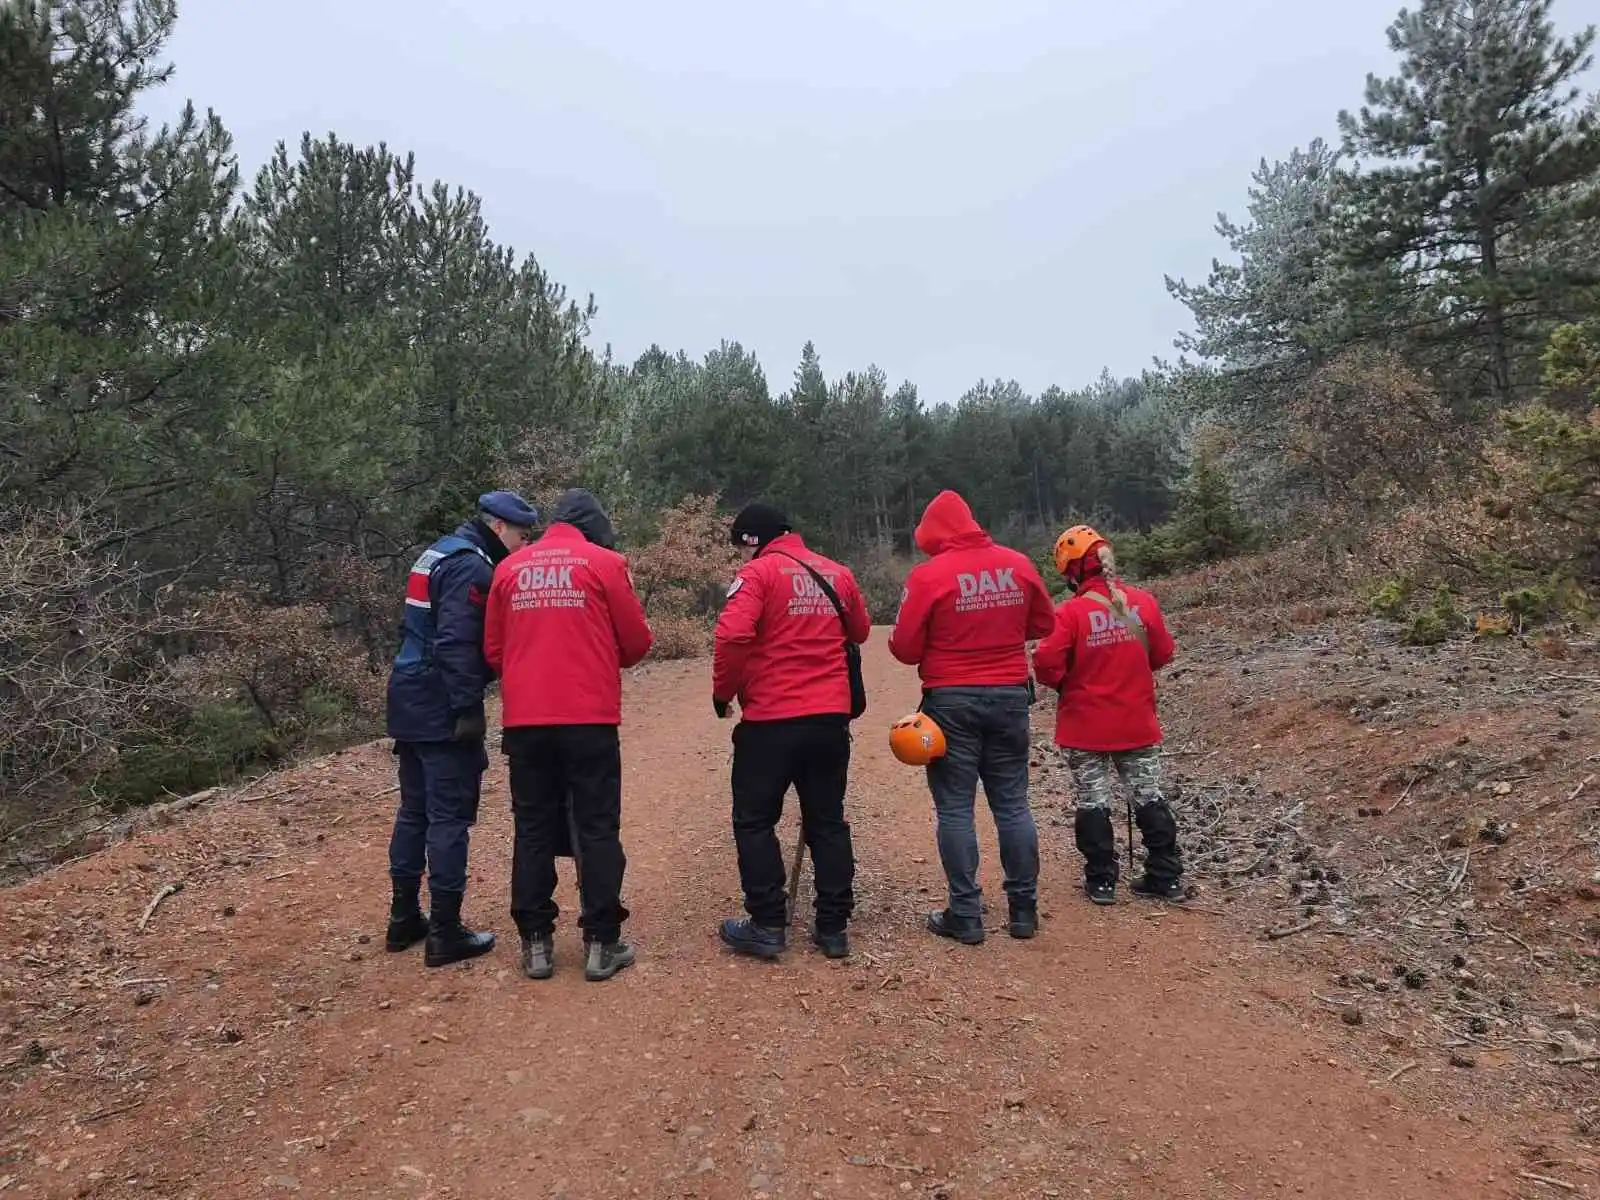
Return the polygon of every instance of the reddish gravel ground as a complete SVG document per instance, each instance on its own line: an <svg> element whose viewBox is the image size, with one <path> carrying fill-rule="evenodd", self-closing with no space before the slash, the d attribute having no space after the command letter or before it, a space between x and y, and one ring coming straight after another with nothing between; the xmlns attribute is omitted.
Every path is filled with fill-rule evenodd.
<svg viewBox="0 0 1600 1200"><path fill-rule="evenodd" d="M437 972L381 948L394 763L383 744L363 747L276 776L9 890L0 948L0 1195L35 1197L796 1197L1463 1198L1599 1194L1591 1163L1569 1147L1543 1171L1527 1155L1542 1118L1475 1097L1441 1058L1391 1081L1313 993L1326 979L1203 894L1194 912L1126 900L1105 911L1081 901L1069 828L1049 818L1060 783L1040 785L1043 931L1030 943L1006 938L992 830L983 842L992 936L981 948L954 947L922 932L922 914L943 895L924 781L889 757L880 728L915 703L915 677L889 661L878 629L865 658L873 709L859 727L849 800L860 868L853 958L829 963L798 938L778 965L735 960L718 946L715 922L737 911L737 876L728 824L729 728L710 714L705 663L661 664L633 672L628 684L624 834L638 966L603 985L583 981L569 879L554 981L522 979L506 905L510 824L502 764L494 763L475 837L467 917L501 934L492 956ZM140 931L140 918L159 889L182 881Z"/></svg>

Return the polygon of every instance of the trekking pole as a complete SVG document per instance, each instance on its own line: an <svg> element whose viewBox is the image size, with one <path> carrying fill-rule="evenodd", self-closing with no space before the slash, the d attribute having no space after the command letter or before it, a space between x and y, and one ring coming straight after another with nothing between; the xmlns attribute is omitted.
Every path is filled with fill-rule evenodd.
<svg viewBox="0 0 1600 1200"><path fill-rule="evenodd" d="M794 910L805 852L805 840L803 824L798 837L789 877L786 905L786 924L793 925Z"/></svg>
<svg viewBox="0 0 1600 1200"><path fill-rule="evenodd" d="M1128 797L1126 803L1128 850L1129 857L1128 862L1130 876L1134 874L1136 864L1134 854L1134 819L1132 798Z"/></svg>

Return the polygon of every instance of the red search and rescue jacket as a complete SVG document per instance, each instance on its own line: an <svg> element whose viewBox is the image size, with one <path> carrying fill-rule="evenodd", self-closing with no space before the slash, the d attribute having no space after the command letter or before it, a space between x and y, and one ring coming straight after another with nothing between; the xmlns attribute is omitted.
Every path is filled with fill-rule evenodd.
<svg viewBox="0 0 1600 1200"><path fill-rule="evenodd" d="M1101 576L1090 576L1078 593L1056 609L1054 630L1036 647L1032 661L1039 684L1059 691L1055 742L1063 748L1103 753L1149 748L1162 742L1162 732L1157 713L1154 673L1174 659L1175 645L1153 594L1123 583L1129 609L1142 622L1148 641L1148 652L1131 628L1093 595L1109 599L1107 583Z"/></svg>
<svg viewBox="0 0 1600 1200"><path fill-rule="evenodd" d="M487 606L484 647L486 659L502 680L503 726L618 725L621 721L621 669L636 665L651 649L653 636L622 555L592 543L574 526L556 522L535 542L504 559L495 570Z"/></svg>
<svg viewBox="0 0 1600 1200"><path fill-rule="evenodd" d="M861 645L870 635L871 619L851 570L806 548L800 536L791 532L774 539L738 571L716 625L713 671L713 698L721 702L738 698L744 720L766 721L818 715L848 714L851 706L844 648L845 639ZM809 563L832 586L844 607L843 622L831 602L801 563Z"/></svg>
<svg viewBox="0 0 1600 1200"><path fill-rule="evenodd" d="M952 491L941 492L928 506L914 534L916 543L931 559L915 567L908 576L889 646L895 659L918 667L924 688L1024 684L1029 676L1025 642L1048 635L1054 624L1053 602L1036 568L1024 554L997 544L977 523L964 499Z"/></svg>

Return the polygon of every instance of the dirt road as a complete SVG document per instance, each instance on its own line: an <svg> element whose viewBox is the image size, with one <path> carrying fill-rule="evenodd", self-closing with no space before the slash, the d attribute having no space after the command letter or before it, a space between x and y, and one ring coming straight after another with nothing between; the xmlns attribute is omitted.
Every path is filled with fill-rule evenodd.
<svg viewBox="0 0 1600 1200"><path fill-rule="evenodd" d="M853 958L829 963L799 939L779 965L733 959L716 942L715 923L739 908L727 805L728 726L711 715L705 663L667 664L635 672L628 685L624 834L638 967L603 985L583 981L570 879L563 879L557 978L540 984L521 978L506 904L510 827L501 761L496 757L474 842L468 917L500 933L492 956L438 972L381 949L393 761L380 744L317 762L11 891L0 973L1 1194L36 1197L941 1197L1491 1197L1541 1194L1518 1175L1506 1137L1447 1111L1426 1111L1343 1055L1335 1031L1302 1023L1277 964L1216 911L1182 912L1128 900L1102 911L1081 900L1069 829L1042 820L1044 929L1031 943L1006 938L991 828L983 844L992 936L981 948L954 947L922 932L922 914L943 896L924 781L889 757L880 729L914 702L915 677L890 662L877 629L866 660L873 707L858 728L849 804L860 867ZM137 928L153 896L180 879L185 884Z"/></svg>

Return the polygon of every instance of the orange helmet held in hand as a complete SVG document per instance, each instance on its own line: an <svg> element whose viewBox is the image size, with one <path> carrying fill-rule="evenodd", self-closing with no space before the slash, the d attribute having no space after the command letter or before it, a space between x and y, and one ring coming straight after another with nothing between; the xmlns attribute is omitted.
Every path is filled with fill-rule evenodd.
<svg viewBox="0 0 1600 1200"><path fill-rule="evenodd" d="M1066 577L1072 565L1079 562L1096 546L1105 544L1106 540L1088 525L1077 525L1066 530L1057 540L1054 547L1054 563L1059 573Z"/></svg>
<svg viewBox="0 0 1600 1200"><path fill-rule="evenodd" d="M903 763L914 766L926 766L945 755L947 748L946 738L942 730L932 718L920 711L894 722L889 732L890 747L896 758Z"/></svg>

